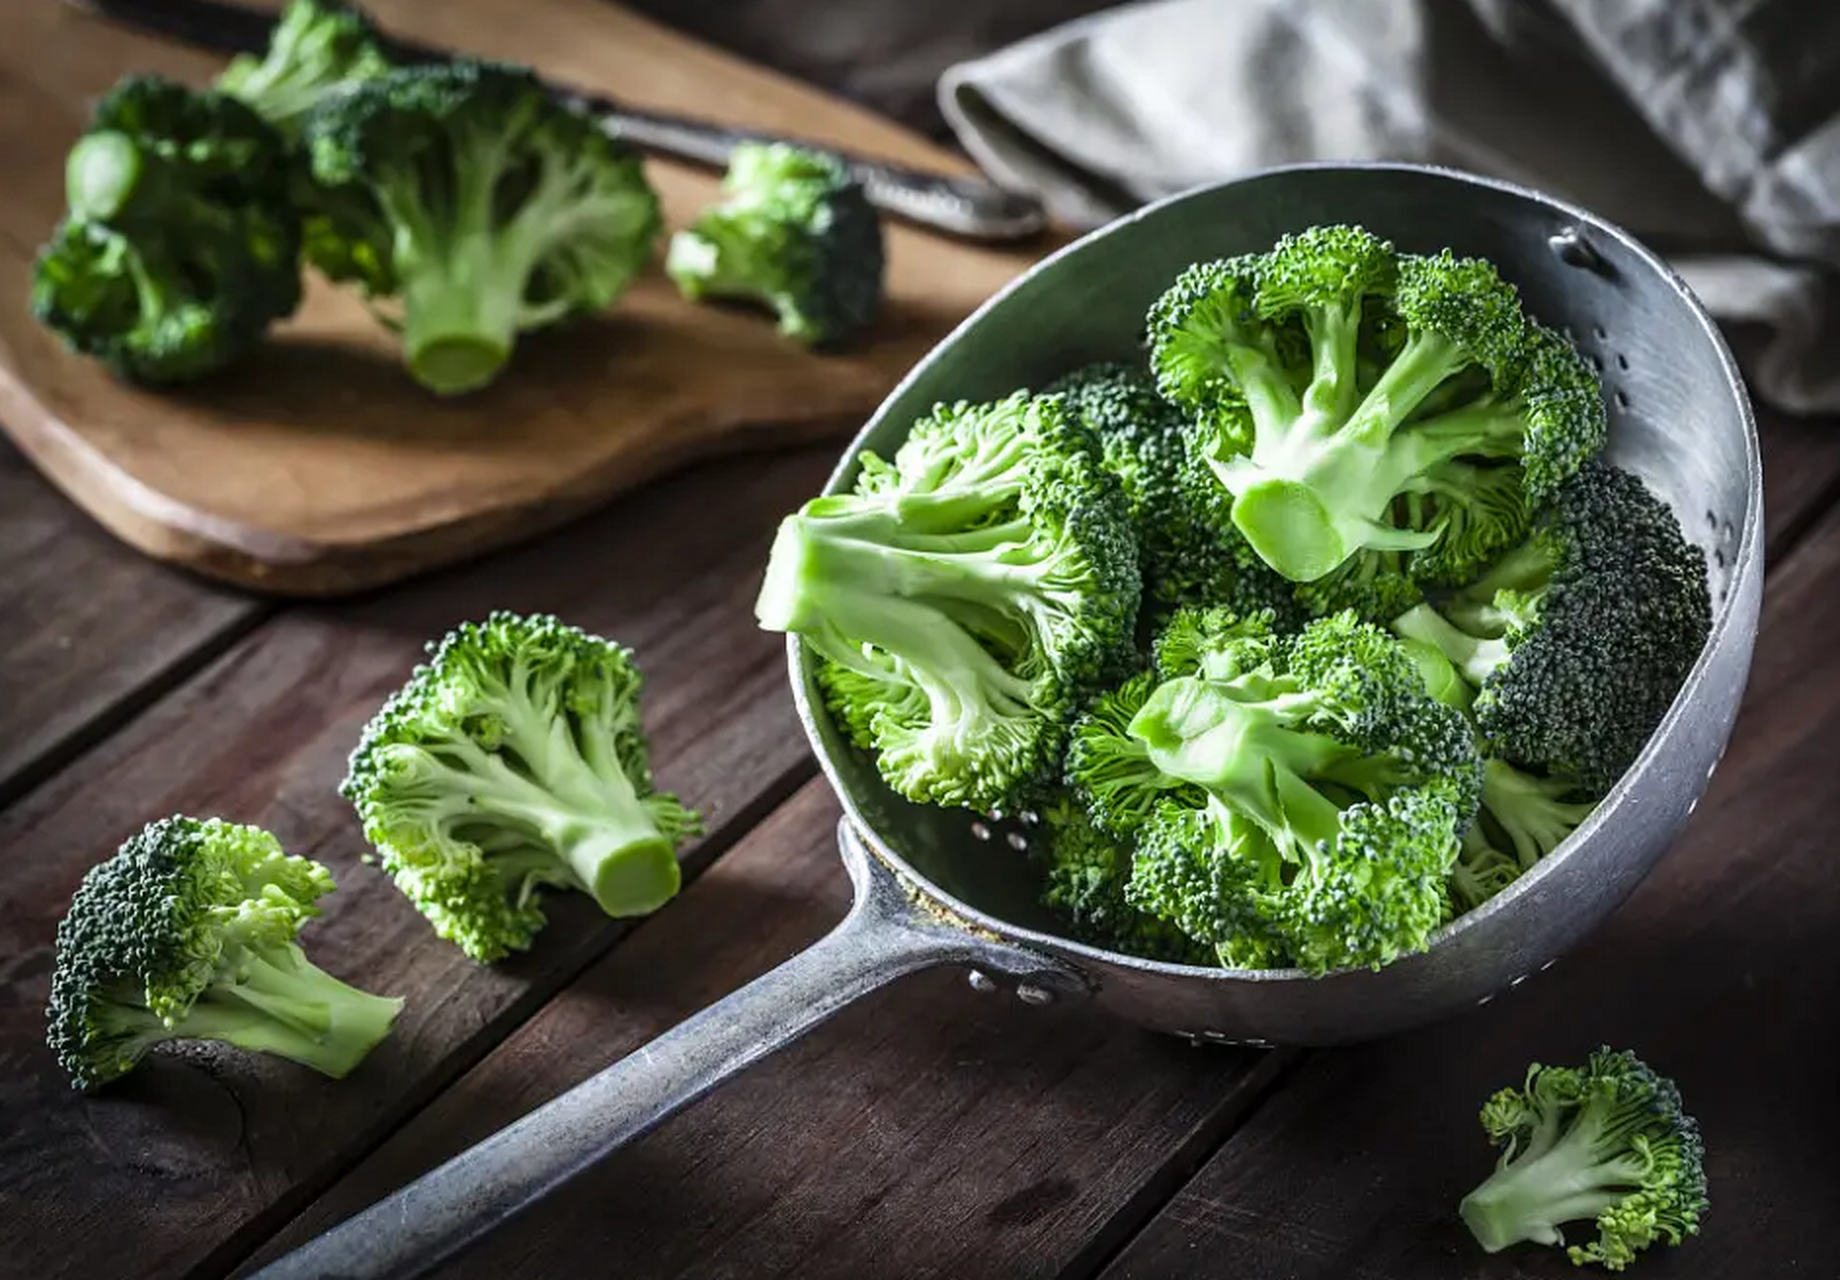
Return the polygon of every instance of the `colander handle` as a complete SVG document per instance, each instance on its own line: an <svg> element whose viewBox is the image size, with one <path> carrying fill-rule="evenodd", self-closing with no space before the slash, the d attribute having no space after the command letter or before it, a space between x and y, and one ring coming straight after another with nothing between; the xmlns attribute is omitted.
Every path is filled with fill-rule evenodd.
<svg viewBox="0 0 1840 1280"><path fill-rule="evenodd" d="M625 1144L643 1135L726 1079L788 1043L862 996L912 971L952 963L969 963L985 974L1003 973L1028 984L1065 989L1071 977L1061 964L1042 955L943 923L916 905L890 871L866 849L846 820L839 827L840 851L853 881L854 902L844 921L813 946L493 1135L256 1273L250 1280L399 1280L420 1275Z"/></svg>

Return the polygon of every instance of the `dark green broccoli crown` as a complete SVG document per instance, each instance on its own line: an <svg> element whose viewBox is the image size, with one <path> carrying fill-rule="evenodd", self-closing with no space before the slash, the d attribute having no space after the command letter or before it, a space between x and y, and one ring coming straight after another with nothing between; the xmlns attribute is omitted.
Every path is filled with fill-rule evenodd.
<svg viewBox="0 0 1840 1280"><path fill-rule="evenodd" d="M1138 834L1131 877L1126 886L1125 902L1145 914L1167 921L1186 936L1211 949L1219 963L1229 968L1270 969L1290 964L1289 944L1280 923L1285 867L1271 843L1252 825L1217 803L1197 808L1168 800L1158 806Z"/></svg>
<svg viewBox="0 0 1840 1280"><path fill-rule="evenodd" d="M1601 382L1587 361L1568 340L1545 326L1529 323L1530 351L1526 371L1515 391L1526 412L1527 437L1523 458L1526 490L1539 503L1551 498L1587 461L1601 454L1608 437L1608 419Z"/></svg>
<svg viewBox="0 0 1840 1280"><path fill-rule="evenodd" d="M241 103L220 93L201 93L154 75L122 79L97 105L89 130L72 150L67 163L68 213L36 256L31 303L34 315L72 350L101 361L123 378L150 383L186 382L230 363L254 345L273 321L292 313L300 303L300 221L288 198L285 143L273 129Z"/></svg>
<svg viewBox="0 0 1840 1280"><path fill-rule="evenodd" d="M704 212L691 227L673 239L666 270L689 297L747 298L766 304L776 312L782 332L814 347L835 347L848 341L874 321L884 293L885 249L880 218L848 164L832 154L784 143L745 143L734 150L723 185L724 201Z"/></svg>
<svg viewBox="0 0 1840 1280"><path fill-rule="evenodd" d="M291 130L323 97L344 85L384 74L392 66L377 31L359 8L331 0L290 0L272 31L264 56L242 55L232 59L215 81L216 89L242 100L277 127Z"/></svg>
<svg viewBox="0 0 1840 1280"><path fill-rule="evenodd" d="M1483 681L1476 703L1477 720L1495 751L1514 763L1567 777L1592 794L1603 794L1627 771L1672 703L1709 635L1712 612L1703 550L1686 541L1675 513L1632 474L1595 460L1562 488L1533 536L1533 551L1549 568L1543 579L1503 589L1489 603L1512 614L1515 600L1527 601L1520 618L1501 629L1509 657Z"/></svg>
<svg viewBox="0 0 1840 1280"><path fill-rule="evenodd" d="M256 827L177 816L150 823L86 873L57 932L57 956L47 1013L50 1045L79 1088L100 1084L132 1068L152 1042L165 1038L212 983L225 952L237 947L273 947L292 941L302 924L320 913L315 901L333 889L332 875L317 862L285 854L272 836Z"/></svg>
<svg viewBox="0 0 1840 1280"><path fill-rule="evenodd" d="M865 454L854 493L815 498L781 525L755 610L763 628L801 634L825 658L857 676L821 675L837 716L859 741L872 741L884 777L896 791L916 801L1015 810L1029 791L1057 776L1068 723L1086 696L1127 671L1141 585L1136 547L1117 480L1104 471L1091 434L1067 418L1060 399L1018 393L1000 402L942 405L916 425L891 461ZM855 702L874 694L873 709Z"/></svg>
<svg viewBox="0 0 1840 1280"><path fill-rule="evenodd" d="M1131 846L1098 831L1081 805L1062 793L1042 807L1039 839L1045 861L1043 903L1065 921L1074 938L1100 948L1148 959L1204 966L1213 963L1210 951L1169 922L1135 908L1126 899L1126 887L1133 871Z"/></svg>
<svg viewBox="0 0 1840 1280"><path fill-rule="evenodd" d="M546 919L535 888L546 884L591 892L610 913L621 914L598 879L605 861L642 845L649 860L697 829L697 817L654 786L640 710L642 676L629 649L548 616L495 611L482 621L461 624L429 648L429 655L371 719L352 755L339 793L353 803L386 872L446 938L483 963L529 946ZM664 883L645 891L665 898L676 891L675 861L659 858Z"/></svg>
<svg viewBox="0 0 1840 1280"><path fill-rule="evenodd" d="M1490 1099L1480 1112L1484 1130L1502 1152L1495 1172L1463 1200L1460 1212L1478 1240L1491 1253L1523 1240L1562 1246L1561 1225L1585 1220L1596 1227L1597 1239L1565 1248L1574 1265L1598 1264L1612 1271L1623 1271L1654 1243L1677 1245L1696 1233L1709 1208L1703 1142L1697 1122L1685 1111L1678 1087L1630 1052L1605 1047L1593 1052L1583 1067L1531 1065L1522 1089L1505 1089Z"/></svg>

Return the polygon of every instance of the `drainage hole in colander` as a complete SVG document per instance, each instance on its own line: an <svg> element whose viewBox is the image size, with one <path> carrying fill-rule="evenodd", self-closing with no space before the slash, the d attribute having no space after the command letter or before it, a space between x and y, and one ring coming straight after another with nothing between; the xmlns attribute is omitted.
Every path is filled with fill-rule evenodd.
<svg viewBox="0 0 1840 1280"><path fill-rule="evenodd" d="M1618 389L1613 396L1613 401L1616 408L1620 411L1627 411L1630 406L1629 398L1625 391Z"/></svg>
<svg viewBox="0 0 1840 1280"><path fill-rule="evenodd" d="M1596 339L1600 341L1606 340L1608 335L1603 326L1599 325L1593 327L1593 334Z"/></svg>
<svg viewBox="0 0 1840 1280"><path fill-rule="evenodd" d="M1620 371L1628 371L1630 366L1627 357L1622 353L1619 352L1614 355L1615 364Z"/></svg>

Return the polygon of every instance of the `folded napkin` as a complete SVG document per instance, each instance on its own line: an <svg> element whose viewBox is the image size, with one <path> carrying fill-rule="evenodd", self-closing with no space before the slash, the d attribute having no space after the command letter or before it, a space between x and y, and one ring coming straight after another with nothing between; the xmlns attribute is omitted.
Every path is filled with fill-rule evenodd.
<svg viewBox="0 0 1840 1280"><path fill-rule="evenodd" d="M1446 165L1516 181L1585 207L1630 230L1666 256L1724 324L1759 396L1789 413L1840 412L1840 289L1840 5L1808 0L1148 0L1101 12L947 70L939 82L940 107L964 147L1000 182L1039 194L1062 222L1092 228L1146 201L1271 165L1311 160L1400 160Z"/></svg>

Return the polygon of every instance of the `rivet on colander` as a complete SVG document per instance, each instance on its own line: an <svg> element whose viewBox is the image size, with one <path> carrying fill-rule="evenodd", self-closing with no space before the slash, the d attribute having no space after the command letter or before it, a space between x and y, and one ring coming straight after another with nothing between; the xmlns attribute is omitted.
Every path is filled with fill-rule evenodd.
<svg viewBox="0 0 1840 1280"><path fill-rule="evenodd" d="M1025 1004L1038 1007L1052 1004L1055 998L1053 991L1044 987L1033 984L1021 984L1016 989L1016 995Z"/></svg>
<svg viewBox="0 0 1840 1280"><path fill-rule="evenodd" d="M998 990L998 985L994 979L982 971L973 969L967 974L967 982L974 991L987 994Z"/></svg>

